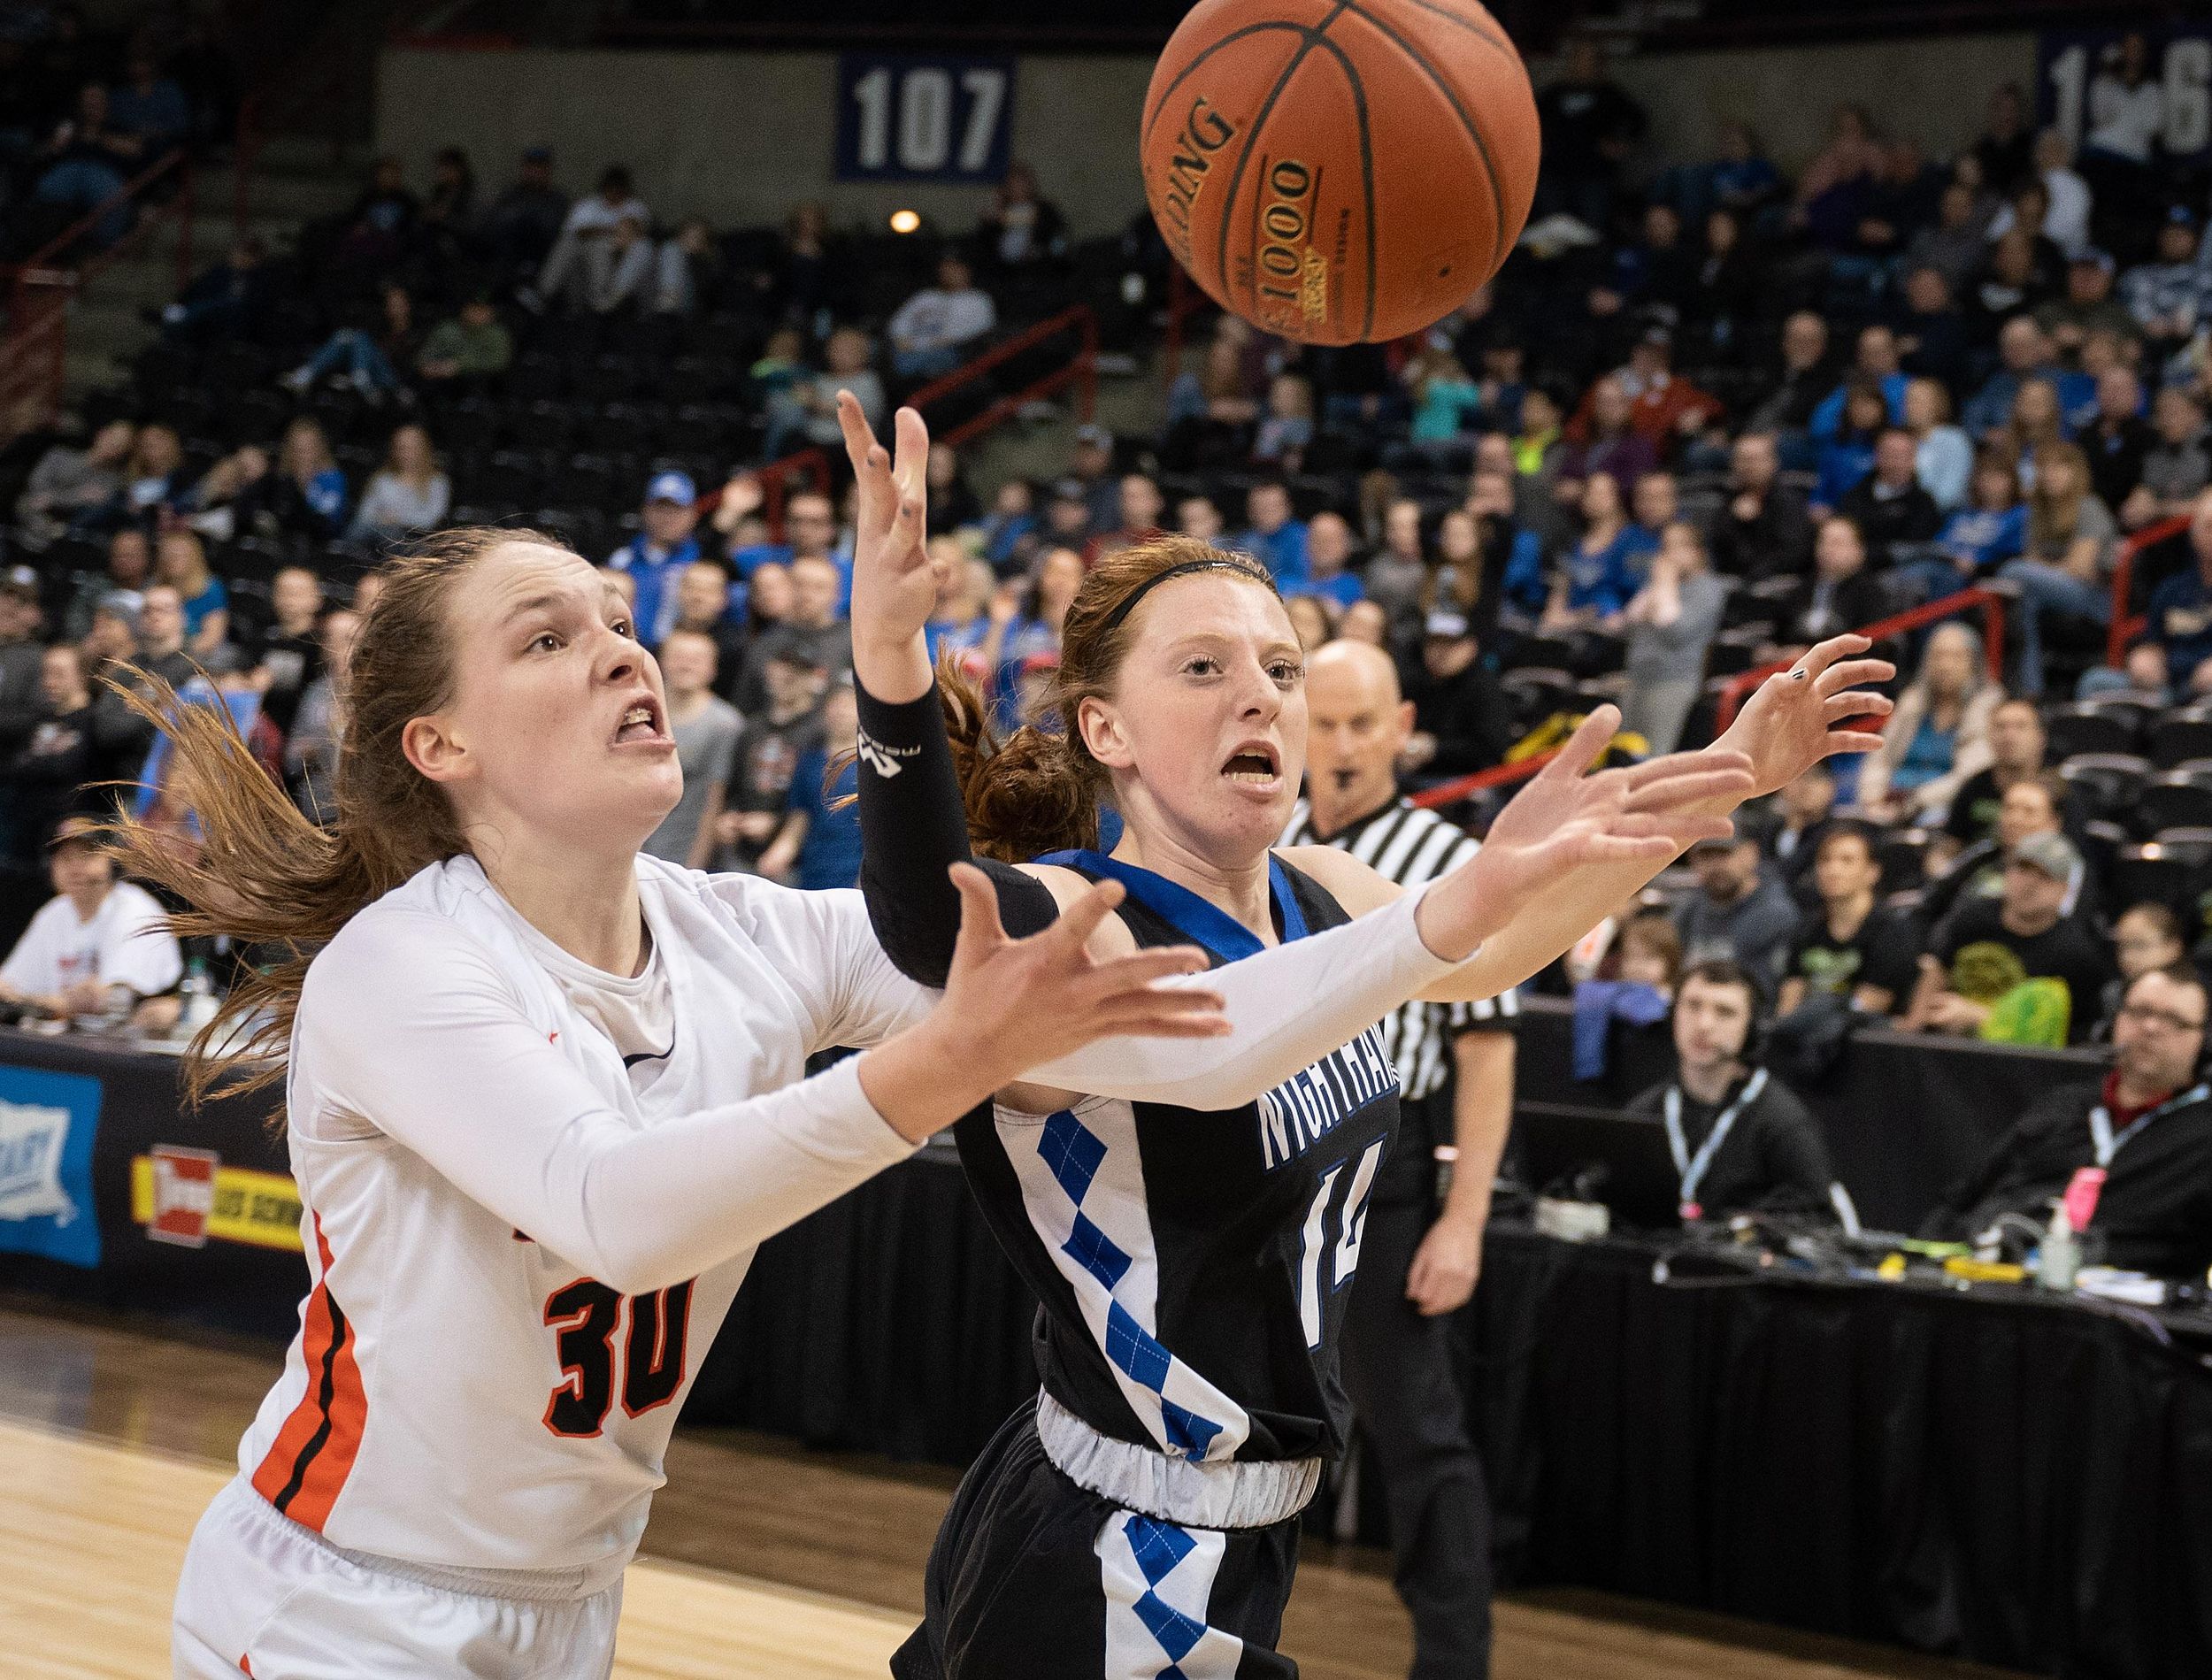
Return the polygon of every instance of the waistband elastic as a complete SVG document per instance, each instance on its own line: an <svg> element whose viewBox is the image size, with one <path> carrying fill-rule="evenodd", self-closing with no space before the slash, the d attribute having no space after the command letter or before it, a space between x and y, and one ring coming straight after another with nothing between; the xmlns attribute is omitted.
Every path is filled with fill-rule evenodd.
<svg viewBox="0 0 2212 1680"><path fill-rule="evenodd" d="M1280 1461L1208 1462L1169 1456L1156 1449L1104 1436L1041 1391L1037 1401L1036 1425L1048 1460L1074 1484L1120 1507L1183 1526L1211 1530L1264 1529L1296 1516L1311 1500L1320 1485L1324 1465L1320 1457Z"/></svg>
<svg viewBox="0 0 2212 1680"><path fill-rule="evenodd" d="M278 1511L242 1477L229 1484L218 1498L242 1519L297 1541L302 1540L364 1571L459 1594L530 1603L571 1602L590 1598L618 1584L630 1561L626 1556L611 1557L578 1569L538 1570L456 1568L357 1551L335 1545L321 1534Z"/></svg>

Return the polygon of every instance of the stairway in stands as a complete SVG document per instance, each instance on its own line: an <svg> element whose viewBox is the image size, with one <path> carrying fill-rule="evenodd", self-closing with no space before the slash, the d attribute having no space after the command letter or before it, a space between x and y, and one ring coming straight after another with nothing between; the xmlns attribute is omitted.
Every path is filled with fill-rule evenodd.
<svg viewBox="0 0 2212 1680"><path fill-rule="evenodd" d="M176 296L178 221L169 217L141 242L96 274L73 303L68 334L64 403L73 405L88 392L110 385L127 374L130 359L159 330L142 312L158 310ZM329 141L272 135L262 146L252 187L247 233L262 240L273 255L288 251L303 223L342 212L359 192L366 165L360 154L334 161ZM196 274L219 258L233 237L236 176L228 161L213 161L195 168L190 270Z"/></svg>

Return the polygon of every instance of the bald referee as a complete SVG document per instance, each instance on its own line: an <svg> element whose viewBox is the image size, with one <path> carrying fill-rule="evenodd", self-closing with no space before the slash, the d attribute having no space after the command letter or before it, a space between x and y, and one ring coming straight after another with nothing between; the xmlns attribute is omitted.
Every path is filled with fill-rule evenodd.
<svg viewBox="0 0 2212 1680"><path fill-rule="evenodd" d="M1476 1005L1409 1003L1384 1023L1385 1041L1402 1081L1402 1120L1371 1193L1343 1344L1343 1377L1385 1480L1397 1589L1415 1623L1414 1680L1464 1680L1489 1674L1491 1569L1486 1487L1468 1434L1446 1316L1469 1300L1478 1277L1492 1185L1509 1124L1515 1044L1504 1021L1517 1006L1511 993ZM1395 765L1414 723L1390 657L1371 645L1341 640L1321 648L1309 661L1307 798L1299 803L1283 843L1336 845L1408 888L1445 873L1477 848L1471 836L1397 795ZM1457 1150L1448 1193L1439 1207L1436 1146L1449 1143Z"/></svg>

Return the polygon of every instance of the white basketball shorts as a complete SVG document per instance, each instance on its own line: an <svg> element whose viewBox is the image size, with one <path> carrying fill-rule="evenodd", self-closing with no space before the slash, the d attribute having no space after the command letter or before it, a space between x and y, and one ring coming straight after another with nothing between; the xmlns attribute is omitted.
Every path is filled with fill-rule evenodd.
<svg viewBox="0 0 2212 1680"><path fill-rule="evenodd" d="M611 1670L621 1595L620 1576L600 1587L574 1572L499 1576L434 1569L344 1552L277 1512L241 1478L219 1494L196 1528L179 1582L173 1629L173 1676L182 1680L606 1680Z"/></svg>

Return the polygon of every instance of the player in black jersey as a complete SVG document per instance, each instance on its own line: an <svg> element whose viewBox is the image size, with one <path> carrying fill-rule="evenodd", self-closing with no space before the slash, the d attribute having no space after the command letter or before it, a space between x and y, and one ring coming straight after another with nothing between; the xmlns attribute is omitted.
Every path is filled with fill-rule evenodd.
<svg viewBox="0 0 2212 1680"><path fill-rule="evenodd" d="M1255 562L1184 539L1163 539L1102 559L1070 609L1051 703L1063 728L989 740L977 695L949 682L950 750L921 635L936 589L921 541L926 433L902 410L895 462L841 403L862 503L855 564L855 664L864 688L861 792L868 907L888 954L917 978L939 978L958 920L944 866L982 850L1010 932L1044 925L1094 879L1118 879L1128 895L1093 942L1100 954L1180 943L1287 976L1271 1017L1239 1031L1299 1045L1299 1059L1259 1089L1159 1080L1155 1101L1017 1085L956 1131L978 1202L1041 1304L1035 1345L1043 1392L1003 1428L964 1481L930 1560L925 1624L893 1660L900 1677L1291 1676L1296 1666L1273 1649L1295 1561L1296 1518L1343 1439L1348 1408L1337 1375L1336 1336L1359 1257L1365 1200L1395 1118L1397 1082L1374 1025L1396 1001L1485 998L1533 974L1753 792L1771 789L1825 754L1872 744L1841 725L1888 702L1849 686L1891 674L1850 638L1826 644L1758 694L1724 748L1587 776L1617 717L1604 708L1506 809L1478 856L1413 897L1332 848L1271 848L1294 802L1304 753L1303 661L1273 585ZM1096 809L1109 789L1125 829L1111 856L1097 851ZM1379 984L1362 954L1395 940L1419 947Z"/></svg>

